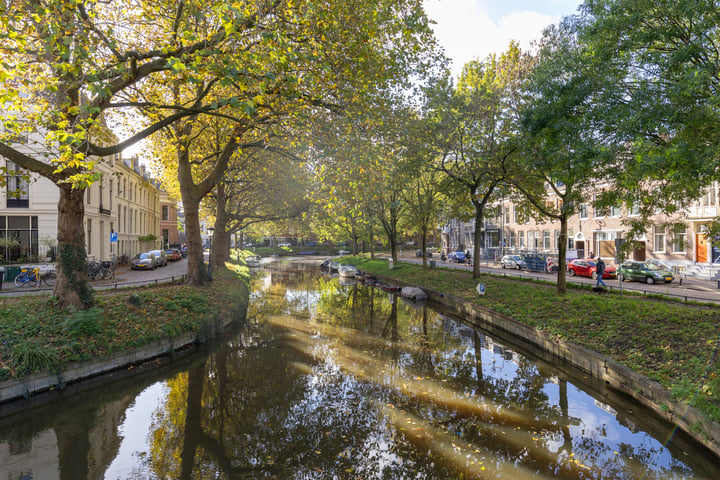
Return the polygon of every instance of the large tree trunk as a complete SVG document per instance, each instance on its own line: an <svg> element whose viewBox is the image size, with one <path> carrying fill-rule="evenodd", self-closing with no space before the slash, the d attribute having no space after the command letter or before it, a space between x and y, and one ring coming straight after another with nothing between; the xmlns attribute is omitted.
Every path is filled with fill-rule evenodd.
<svg viewBox="0 0 720 480"><path fill-rule="evenodd" d="M484 216L484 204L476 204L474 240L472 264L473 266L473 278L480 278L480 250L483 236L482 227Z"/></svg>
<svg viewBox="0 0 720 480"><path fill-rule="evenodd" d="M63 183L59 185L60 196L58 204L58 252L57 277L54 292L61 306L73 306L79 309L90 309L94 304L93 291L89 285L87 273L87 255L85 247L84 214L84 190L72 188L70 184Z"/></svg>
<svg viewBox="0 0 720 480"><path fill-rule="evenodd" d="M203 248L200 228L199 211L199 202L190 202L186 197L185 191L182 195L183 206L185 211L185 220L187 243L188 248L187 257L188 261L186 283L197 286L206 284L209 280L208 272L205 266Z"/></svg>
<svg viewBox="0 0 720 480"><path fill-rule="evenodd" d="M220 226L216 220L215 227L215 232L212 241L212 250L211 254L212 260L212 266L213 270L220 268L224 268L227 261L229 261L230 252L231 234L225 231L225 224L221 225Z"/></svg>
<svg viewBox="0 0 720 480"><path fill-rule="evenodd" d="M567 270L566 267L567 245L567 228L568 218L564 214L560 219L560 235L558 241L559 242L558 249L558 267L557 288L557 292L563 295L567 292L566 281L566 274Z"/></svg>
<svg viewBox="0 0 720 480"><path fill-rule="evenodd" d="M229 221L227 210L227 203L228 199L226 193L225 186L221 181L216 187L216 209L214 229L214 237L212 241L211 264L213 269L222 268L230 257L230 253L231 233L227 232L227 225Z"/></svg>

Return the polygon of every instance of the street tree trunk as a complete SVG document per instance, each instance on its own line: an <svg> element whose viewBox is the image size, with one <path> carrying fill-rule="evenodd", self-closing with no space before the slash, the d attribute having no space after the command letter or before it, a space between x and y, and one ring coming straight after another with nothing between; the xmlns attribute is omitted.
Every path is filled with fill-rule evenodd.
<svg viewBox="0 0 720 480"><path fill-rule="evenodd" d="M558 267L557 288L557 292L562 295L566 294L567 290L566 281L566 274L567 270L566 266L567 254L567 231L568 217L565 215L560 215L560 233L558 241L559 242L558 249Z"/></svg>
<svg viewBox="0 0 720 480"><path fill-rule="evenodd" d="M71 184L66 183L58 184L60 195L58 206L58 251L57 276L54 293L62 307L72 306L83 310L91 308L94 304L93 291L89 284L87 273L87 254L85 246L84 213L84 189L73 189Z"/></svg>
<svg viewBox="0 0 720 480"><path fill-rule="evenodd" d="M209 280L208 272L205 266L203 248L200 228L199 209L199 201L189 202L192 195L187 195L183 193L182 196L183 206L185 210L186 233L188 250L187 255L188 261L186 283L193 285L205 285Z"/></svg>

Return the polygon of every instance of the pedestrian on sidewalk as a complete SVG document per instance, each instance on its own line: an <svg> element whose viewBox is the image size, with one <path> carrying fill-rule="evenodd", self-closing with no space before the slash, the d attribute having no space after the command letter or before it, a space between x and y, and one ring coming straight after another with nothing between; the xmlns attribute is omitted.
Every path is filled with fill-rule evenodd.
<svg viewBox="0 0 720 480"><path fill-rule="evenodd" d="M604 262L601 257L598 257L598 259L596 263L596 271L597 277L596 288L599 288L601 284L603 287L607 288L607 286L602 279L606 266Z"/></svg>

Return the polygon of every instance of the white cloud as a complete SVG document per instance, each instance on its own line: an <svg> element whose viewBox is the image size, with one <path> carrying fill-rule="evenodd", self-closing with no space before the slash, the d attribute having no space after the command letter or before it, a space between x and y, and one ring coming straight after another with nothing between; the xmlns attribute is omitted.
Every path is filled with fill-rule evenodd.
<svg viewBox="0 0 720 480"><path fill-rule="evenodd" d="M441 45L445 48L446 54L452 61L451 69L455 77L460 73L464 64L475 59L483 59L493 53L500 53L506 50L511 40L517 40L523 49L530 49L532 41L539 39L544 28L557 20L549 15L534 11L515 11L501 17L497 21L493 21L488 14L481 10L478 4L473 0L425 0L425 7L429 17L437 22L433 27L436 37Z"/></svg>

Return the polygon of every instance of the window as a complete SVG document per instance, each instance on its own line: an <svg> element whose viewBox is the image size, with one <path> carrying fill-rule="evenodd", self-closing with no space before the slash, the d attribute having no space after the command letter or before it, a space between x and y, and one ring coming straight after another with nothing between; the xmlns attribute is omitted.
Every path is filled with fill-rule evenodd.
<svg viewBox="0 0 720 480"><path fill-rule="evenodd" d="M560 243L559 238L560 240L560 230L554 230L554 248L555 250L559 250Z"/></svg>
<svg viewBox="0 0 720 480"><path fill-rule="evenodd" d="M634 204L629 204L627 207L627 215L630 216L638 216L640 212L638 206Z"/></svg>
<svg viewBox="0 0 720 480"><path fill-rule="evenodd" d="M618 206L611 206L610 209L609 213L611 217L620 217L621 215L621 208Z"/></svg>
<svg viewBox="0 0 720 480"><path fill-rule="evenodd" d="M504 222L505 224L509 224L510 222L510 209L509 207L505 207L503 208L504 216Z"/></svg>
<svg viewBox="0 0 720 480"><path fill-rule="evenodd" d="M580 219L587 219L588 217L588 213L587 204L583 203L581 203L578 208L579 215Z"/></svg>
<svg viewBox="0 0 720 480"><path fill-rule="evenodd" d="M506 244L505 246L509 246L510 248L514 248L517 246L516 241L516 233L514 232L509 232L505 240Z"/></svg>
<svg viewBox="0 0 720 480"><path fill-rule="evenodd" d="M528 231L527 234L528 240L527 238L528 248L535 250L539 249L540 240L539 233L538 231Z"/></svg>
<svg viewBox="0 0 720 480"><path fill-rule="evenodd" d="M13 261L31 261L29 257L38 256L38 216L0 216L0 238L6 238L15 241L13 245L4 246L0 247L0 255L4 260Z"/></svg>
<svg viewBox="0 0 720 480"><path fill-rule="evenodd" d="M654 226L653 243L653 252L665 252L665 244L666 226Z"/></svg>
<svg viewBox="0 0 720 480"><path fill-rule="evenodd" d="M687 227L684 225L680 226L673 227L673 234L672 247L673 253L685 253L687 246Z"/></svg>
<svg viewBox="0 0 720 480"><path fill-rule="evenodd" d="M6 164L6 176L7 196L6 200L7 204L7 208L29 208L29 187L26 173L9 160Z"/></svg>
<svg viewBox="0 0 720 480"><path fill-rule="evenodd" d="M574 235L573 230L568 230L567 235L567 247L570 251L575 249L574 239Z"/></svg>
<svg viewBox="0 0 720 480"><path fill-rule="evenodd" d="M551 240L550 231L543 231L543 235L542 248L545 250L550 250L551 248Z"/></svg>
<svg viewBox="0 0 720 480"><path fill-rule="evenodd" d="M86 234L87 242L87 254L91 256L92 248L92 223L91 219L87 219L87 230Z"/></svg>
<svg viewBox="0 0 720 480"><path fill-rule="evenodd" d="M517 232L518 238L518 244L519 248L526 248L525 239L524 231L519 231Z"/></svg>
<svg viewBox="0 0 720 480"><path fill-rule="evenodd" d="M169 206L167 205L163 205L162 208L162 220L164 221L168 221L169 219Z"/></svg>

